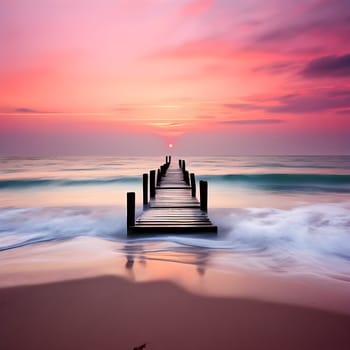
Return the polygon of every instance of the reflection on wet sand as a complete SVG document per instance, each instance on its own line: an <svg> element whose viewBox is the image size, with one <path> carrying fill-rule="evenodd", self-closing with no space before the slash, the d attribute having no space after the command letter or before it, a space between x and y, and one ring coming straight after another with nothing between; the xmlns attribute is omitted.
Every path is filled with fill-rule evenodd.
<svg viewBox="0 0 350 350"><path fill-rule="evenodd" d="M204 275L208 264L210 259L210 253L209 249L205 248L199 249L185 248L178 249L171 251L159 251L159 249L145 248L149 246L147 246L137 243L129 243L124 245L122 249L124 251L126 259L125 268L128 270L133 270L135 261L136 258L141 265L146 265L147 261L148 260L178 263L196 265L196 270L200 276Z"/></svg>
<svg viewBox="0 0 350 350"><path fill-rule="evenodd" d="M210 254L208 249L202 249L196 252L197 257L196 261L197 269L198 274L202 276L205 274L206 268L207 265L209 260Z"/></svg>
<svg viewBox="0 0 350 350"><path fill-rule="evenodd" d="M127 261L125 267L128 269L132 269L134 264L134 259L132 255L127 255Z"/></svg>
<svg viewBox="0 0 350 350"><path fill-rule="evenodd" d="M129 277L134 280L135 280L134 267L135 259L138 259L139 263L143 264L141 265L146 265L146 260L143 254L144 249L142 245L136 244L125 244L121 250L125 252L126 260L125 267L128 272Z"/></svg>

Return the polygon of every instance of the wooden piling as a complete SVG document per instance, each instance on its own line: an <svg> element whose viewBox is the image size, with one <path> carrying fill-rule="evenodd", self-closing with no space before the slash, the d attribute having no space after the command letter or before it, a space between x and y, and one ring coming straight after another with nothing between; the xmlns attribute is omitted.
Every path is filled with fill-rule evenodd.
<svg viewBox="0 0 350 350"><path fill-rule="evenodd" d="M171 155L168 156L168 162L170 166L171 163Z"/></svg>
<svg viewBox="0 0 350 350"><path fill-rule="evenodd" d="M182 168L182 161L183 160L179 159L179 168Z"/></svg>
<svg viewBox="0 0 350 350"><path fill-rule="evenodd" d="M157 170L156 181L156 185L159 186L161 181L161 172L159 168Z"/></svg>
<svg viewBox="0 0 350 350"><path fill-rule="evenodd" d="M143 204L146 205L148 204L148 175L149 174L145 173L143 175Z"/></svg>
<svg viewBox="0 0 350 350"><path fill-rule="evenodd" d="M190 174L191 184L192 197L196 197L196 186L195 175L196 174L192 173Z"/></svg>
<svg viewBox="0 0 350 350"><path fill-rule="evenodd" d="M208 182L206 181L201 180L200 183L200 209L203 211L207 212L208 210Z"/></svg>
<svg viewBox="0 0 350 350"><path fill-rule="evenodd" d="M127 195L127 229L135 225L135 192L128 192Z"/></svg>
<svg viewBox="0 0 350 350"><path fill-rule="evenodd" d="M153 198L154 198L156 193L155 186L155 176L156 174L155 170L151 170L150 173L150 197Z"/></svg>
<svg viewBox="0 0 350 350"><path fill-rule="evenodd" d="M160 168L161 174L162 177L165 176L166 172L166 167L163 163L163 166L162 164Z"/></svg>
<svg viewBox="0 0 350 350"><path fill-rule="evenodd" d="M185 160L182 160L182 170L184 174L186 170L186 167Z"/></svg>
<svg viewBox="0 0 350 350"><path fill-rule="evenodd" d="M189 171L186 170L184 173L184 180L188 186L190 184Z"/></svg>

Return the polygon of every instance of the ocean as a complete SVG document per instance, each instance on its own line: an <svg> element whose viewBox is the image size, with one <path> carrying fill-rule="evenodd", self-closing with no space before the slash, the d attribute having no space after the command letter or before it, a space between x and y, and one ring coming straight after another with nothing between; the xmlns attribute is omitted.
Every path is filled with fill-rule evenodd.
<svg viewBox="0 0 350 350"><path fill-rule="evenodd" d="M145 259L167 260L182 263L226 269L236 266L260 269L274 273L291 273L314 274L350 282L350 156L239 156L219 157L185 157L188 170L196 174L196 180L205 179L209 184L209 216L219 228L218 236L185 235L168 235L128 238L126 234L126 191L136 191L137 213L142 212L142 174L152 169L157 169L165 160L161 157L78 157L34 158L0 157L0 250L16 249L20 247L87 237L115 242L115 249L118 254L141 256Z"/></svg>

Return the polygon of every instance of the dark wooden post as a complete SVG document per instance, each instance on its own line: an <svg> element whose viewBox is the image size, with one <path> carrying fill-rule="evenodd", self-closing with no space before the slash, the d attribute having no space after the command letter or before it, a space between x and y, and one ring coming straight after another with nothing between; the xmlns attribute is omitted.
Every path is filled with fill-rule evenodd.
<svg viewBox="0 0 350 350"><path fill-rule="evenodd" d="M186 168L185 159L184 161L183 159L182 164L182 168L184 174L186 170Z"/></svg>
<svg viewBox="0 0 350 350"><path fill-rule="evenodd" d="M190 174L191 183L192 197L196 197L196 187L195 174L193 173Z"/></svg>
<svg viewBox="0 0 350 350"><path fill-rule="evenodd" d="M182 161L183 160L179 159L179 168L182 168Z"/></svg>
<svg viewBox="0 0 350 350"><path fill-rule="evenodd" d="M200 209L206 212L208 211L208 185L207 181L200 180Z"/></svg>
<svg viewBox="0 0 350 350"><path fill-rule="evenodd" d="M189 172L186 170L184 173L184 181L185 181L188 186L190 181L189 176Z"/></svg>
<svg viewBox="0 0 350 350"><path fill-rule="evenodd" d="M131 228L130 227L135 225L135 192L127 192L127 229Z"/></svg>
<svg viewBox="0 0 350 350"><path fill-rule="evenodd" d="M166 165L168 162L168 156L166 156Z"/></svg>
<svg viewBox="0 0 350 350"><path fill-rule="evenodd" d="M170 166L171 160L171 155L168 156L168 162Z"/></svg>
<svg viewBox="0 0 350 350"><path fill-rule="evenodd" d="M148 175L149 174L145 173L143 175L143 203L145 206L148 202Z"/></svg>
<svg viewBox="0 0 350 350"><path fill-rule="evenodd" d="M155 188L155 174L156 174L155 170L151 170L150 173L150 198L154 198L156 193Z"/></svg>
<svg viewBox="0 0 350 350"><path fill-rule="evenodd" d="M159 167L157 170L156 182L157 186L159 186L161 181L161 173Z"/></svg>

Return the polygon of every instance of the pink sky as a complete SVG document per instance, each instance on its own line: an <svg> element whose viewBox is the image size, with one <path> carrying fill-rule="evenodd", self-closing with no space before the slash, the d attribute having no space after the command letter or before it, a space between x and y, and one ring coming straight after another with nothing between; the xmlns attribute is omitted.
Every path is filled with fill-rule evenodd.
<svg viewBox="0 0 350 350"><path fill-rule="evenodd" d="M235 0L39 0L0 0L0 155L26 155L165 154L168 142L174 143L174 153L183 154L350 154L350 2L346 0Z"/></svg>

